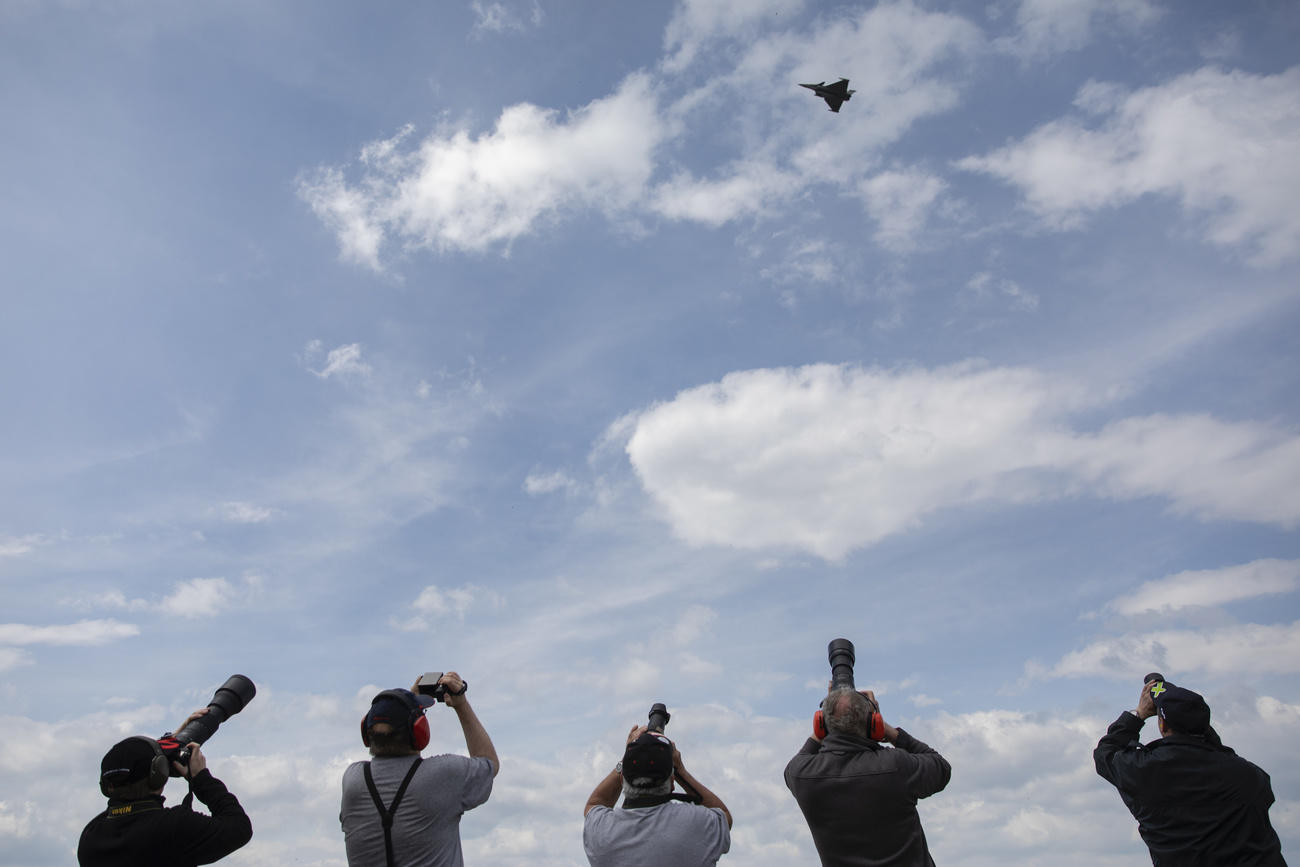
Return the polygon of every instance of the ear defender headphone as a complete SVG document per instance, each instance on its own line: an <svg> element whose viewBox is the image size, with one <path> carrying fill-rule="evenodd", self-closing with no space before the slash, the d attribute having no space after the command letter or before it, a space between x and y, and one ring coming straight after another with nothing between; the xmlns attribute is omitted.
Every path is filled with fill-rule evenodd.
<svg viewBox="0 0 1300 867"><path fill-rule="evenodd" d="M395 699L405 705L409 712L405 724L409 737L410 746L419 752L429 745L431 735L428 720L424 713L425 708L406 690L394 689L381 692L373 699L371 708L361 722L360 728L363 745L367 747L371 746L370 729L374 723L373 714L375 704L385 698Z"/></svg>
<svg viewBox="0 0 1300 867"><path fill-rule="evenodd" d="M150 791L161 789L166 783L170 776L170 763L158 743L154 739L143 736L135 736L127 740L137 740L147 743L154 754L150 761L147 783ZM101 793L106 797L113 797L113 792L118 787L110 785L101 775L100 785Z"/></svg>
<svg viewBox="0 0 1300 867"><path fill-rule="evenodd" d="M867 714L867 732L870 739L876 741L883 741L885 737L884 723L877 704L868 700L868 702L874 709ZM825 723L825 714L822 708L815 712L813 720L813 726L814 736L821 741L828 735L829 731ZM824 699L822 703L824 709Z"/></svg>

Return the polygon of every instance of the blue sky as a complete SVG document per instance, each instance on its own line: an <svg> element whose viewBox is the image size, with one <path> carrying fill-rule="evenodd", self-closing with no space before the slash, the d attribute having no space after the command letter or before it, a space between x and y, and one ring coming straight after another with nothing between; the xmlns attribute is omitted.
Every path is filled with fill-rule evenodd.
<svg viewBox="0 0 1300 867"><path fill-rule="evenodd" d="M67 1L0 5L3 303L0 540L0 864L68 864L81 826L100 808L96 763L116 738L170 729L233 671L255 680L259 696L205 750L254 818L255 838L230 864L343 864L337 809L341 769L364 754L355 729L372 693L434 668L460 671L504 762L491 802L463 820L466 857L479 864L580 864L581 806L651 702L665 701L687 765L733 809L735 864L809 863L816 856L780 770L802 742L826 678L825 643L842 635L858 645L858 684L876 688L886 714L953 762L952 785L920 807L939 864L1147 864L1147 856L1118 797L1092 770L1090 749L1153 668L1207 696L1223 739L1272 774L1285 853L1300 845L1300 425L1296 330L1300 322L1300 12L1294 4L1078 0L833 4L772 0L626 4L518 2L194 4ZM797 83L843 76L857 92L837 115ZM452 716L433 710L435 748L464 750Z"/></svg>

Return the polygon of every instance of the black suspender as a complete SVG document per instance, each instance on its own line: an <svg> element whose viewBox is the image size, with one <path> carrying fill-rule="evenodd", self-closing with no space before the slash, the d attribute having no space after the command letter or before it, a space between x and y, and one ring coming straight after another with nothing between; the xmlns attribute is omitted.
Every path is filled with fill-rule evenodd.
<svg viewBox="0 0 1300 867"><path fill-rule="evenodd" d="M393 818L408 786L422 761L422 757L417 757L408 770L397 791L390 807L385 808L373 780L370 762L366 762L363 767L366 784L376 808L380 815L384 833L384 837L387 867L395 867L391 829L393 824Z"/></svg>

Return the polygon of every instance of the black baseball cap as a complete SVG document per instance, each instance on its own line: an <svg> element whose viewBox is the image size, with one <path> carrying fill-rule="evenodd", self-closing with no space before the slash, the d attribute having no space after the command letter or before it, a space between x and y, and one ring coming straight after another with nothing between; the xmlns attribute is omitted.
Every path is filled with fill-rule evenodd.
<svg viewBox="0 0 1300 867"><path fill-rule="evenodd" d="M660 783L673 775L673 749L671 741L661 734L653 732L646 732L627 745L622 762L622 776L628 780L648 779Z"/></svg>
<svg viewBox="0 0 1300 867"><path fill-rule="evenodd" d="M140 736L133 736L117 743L106 753L101 762L101 782L110 786L117 787L148 778L152 762L159 753L159 748L147 738Z"/></svg>
<svg viewBox="0 0 1300 867"><path fill-rule="evenodd" d="M1158 715L1174 730L1191 735L1203 735L1209 730L1211 713L1208 705L1200 694L1167 682L1151 685L1151 692Z"/></svg>

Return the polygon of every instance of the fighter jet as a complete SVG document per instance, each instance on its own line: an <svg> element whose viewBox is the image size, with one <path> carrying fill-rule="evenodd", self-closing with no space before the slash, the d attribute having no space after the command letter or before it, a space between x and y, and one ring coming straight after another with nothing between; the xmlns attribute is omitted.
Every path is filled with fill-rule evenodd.
<svg viewBox="0 0 1300 867"><path fill-rule="evenodd" d="M842 78L828 87L824 81L817 84L800 84L799 86L813 90L817 96L824 99L832 112L838 112L842 103L849 100L856 91L848 88L848 79Z"/></svg>

